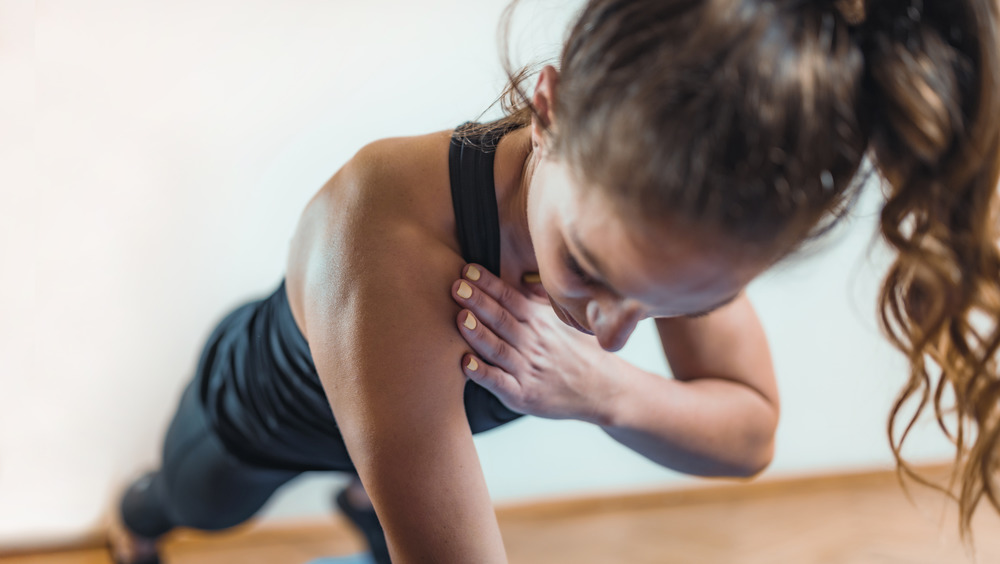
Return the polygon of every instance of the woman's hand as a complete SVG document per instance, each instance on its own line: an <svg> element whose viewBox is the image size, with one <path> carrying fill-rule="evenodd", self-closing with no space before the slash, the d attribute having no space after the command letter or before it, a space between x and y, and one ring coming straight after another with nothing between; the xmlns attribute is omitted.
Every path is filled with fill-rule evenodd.
<svg viewBox="0 0 1000 564"><path fill-rule="evenodd" d="M553 419L570 418L599 423L614 396L614 375L605 370L609 353L600 347L596 338L582 333L568 326L557 318L550 305L534 301L483 268L475 265L467 265L464 279L453 283L452 296L464 308L457 317L458 330L476 353L463 356L462 364L465 375L494 394L509 408L517 412Z"/></svg>

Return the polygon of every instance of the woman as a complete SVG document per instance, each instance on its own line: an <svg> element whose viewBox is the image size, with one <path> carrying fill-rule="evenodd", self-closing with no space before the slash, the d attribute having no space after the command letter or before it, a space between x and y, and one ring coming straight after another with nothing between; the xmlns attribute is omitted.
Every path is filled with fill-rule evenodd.
<svg viewBox="0 0 1000 564"><path fill-rule="evenodd" d="M959 415L980 433L959 435L963 527L985 491L995 506L998 387L995 364L1000 307L995 223L1000 114L996 5L991 0L834 2L787 0L593 0L586 5L564 45L559 68L543 67L530 102L514 79L508 93L516 104L500 122L411 138L382 140L364 148L320 190L305 209L292 244L286 279L271 297L232 312L211 336L165 441L163 468L132 485L123 500L120 562L155 562L154 540L177 525L217 530L248 519L279 485L308 469L356 471L361 482L337 500L368 533L380 560L398 562L504 562L504 550L471 437L523 414L593 421L619 441L664 466L699 475L753 476L770 462L779 407L767 342L743 289L755 277L831 227L851 206L861 185L855 177L868 155L888 181L881 230L898 252L880 297L883 322L894 343L912 359L912 381L899 399L928 401L927 354L943 370L939 385L954 390ZM621 347L640 319L654 317L675 380L657 378L608 353ZM366 490L384 529L387 548L367 503ZM897 458L901 439L889 425Z"/></svg>

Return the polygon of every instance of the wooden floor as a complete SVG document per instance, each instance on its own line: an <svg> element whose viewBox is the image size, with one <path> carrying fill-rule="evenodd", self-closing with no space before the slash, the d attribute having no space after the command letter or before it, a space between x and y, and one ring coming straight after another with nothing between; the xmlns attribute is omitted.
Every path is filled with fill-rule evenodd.
<svg viewBox="0 0 1000 564"><path fill-rule="evenodd" d="M913 489L916 507L907 499L889 472L716 487L693 490L551 502L497 509L510 561L517 564L691 563L696 564L919 564L1000 563L1000 516L982 510L975 520L976 553L973 557L957 538L954 510L937 494ZM303 564L314 557L353 553L362 547L340 519L333 515L328 521L283 525L251 525L232 532L211 535L180 533L164 546L167 564ZM106 554L96 548L58 552L0 556L1 564L110 564Z"/></svg>

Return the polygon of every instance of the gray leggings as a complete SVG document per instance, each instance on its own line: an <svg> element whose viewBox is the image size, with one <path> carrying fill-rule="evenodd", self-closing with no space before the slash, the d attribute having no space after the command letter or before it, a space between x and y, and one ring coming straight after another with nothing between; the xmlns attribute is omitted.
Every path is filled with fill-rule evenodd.
<svg viewBox="0 0 1000 564"><path fill-rule="evenodd" d="M210 427L198 398L198 387L196 378L185 389L164 441L162 467L134 482L122 497L120 508L123 522L135 534L148 538L156 538L176 527L188 527L206 530L218 530L238 525L253 516L279 487L298 475L300 471L266 468L249 465L228 452Z"/></svg>

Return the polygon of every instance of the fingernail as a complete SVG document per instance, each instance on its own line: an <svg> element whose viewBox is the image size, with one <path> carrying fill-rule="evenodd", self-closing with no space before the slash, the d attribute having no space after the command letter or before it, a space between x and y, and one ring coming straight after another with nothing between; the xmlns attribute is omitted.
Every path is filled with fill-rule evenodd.
<svg viewBox="0 0 1000 564"><path fill-rule="evenodd" d="M541 283L541 279L539 273L529 273L523 275L523 281L528 284L537 284Z"/></svg>
<svg viewBox="0 0 1000 564"><path fill-rule="evenodd" d="M470 311L467 315L465 322L464 320L464 325L467 329L471 330L475 330L477 326L477 322L475 318Z"/></svg>
<svg viewBox="0 0 1000 564"><path fill-rule="evenodd" d="M473 281L477 281L480 279L481 273L479 269L473 265L469 265L466 272L466 277Z"/></svg>
<svg viewBox="0 0 1000 564"><path fill-rule="evenodd" d="M468 362L466 368L471 371L475 371L478 369L479 365L475 358L470 357Z"/></svg>
<svg viewBox="0 0 1000 564"><path fill-rule="evenodd" d="M457 293L461 298L466 299L470 298L472 294L472 290L471 286L464 281L461 281Z"/></svg>

